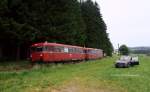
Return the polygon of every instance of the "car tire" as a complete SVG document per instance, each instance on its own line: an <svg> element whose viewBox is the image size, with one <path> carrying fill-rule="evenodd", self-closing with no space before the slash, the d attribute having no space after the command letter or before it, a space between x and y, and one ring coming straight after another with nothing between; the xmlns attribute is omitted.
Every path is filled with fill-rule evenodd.
<svg viewBox="0 0 150 92"><path fill-rule="evenodd" d="M135 63L138 65L139 65L139 62Z"/></svg>
<svg viewBox="0 0 150 92"><path fill-rule="evenodd" d="M126 68L129 68L130 66L129 62L126 66Z"/></svg>

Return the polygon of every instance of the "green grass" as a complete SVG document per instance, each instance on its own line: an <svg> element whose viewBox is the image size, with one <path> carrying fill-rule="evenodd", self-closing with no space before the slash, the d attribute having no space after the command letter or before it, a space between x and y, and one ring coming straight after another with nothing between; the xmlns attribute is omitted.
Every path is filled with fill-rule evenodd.
<svg viewBox="0 0 150 92"><path fill-rule="evenodd" d="M29 63L13 64L15 65L11 64L7 66L7 64L1 64L0 67L1 71L0 74L0 92L70 92L67 90L71 90L71 92L149 92L150 88L150 57L144 56L140 56L140 64L141 65L128 68L118 69L119 68L114 68L114 62L116 61L117 57L110 58L110 57L100 60L95 60L94 62L88 61L90 62L84 62L76 64L72 64L44 65L37 65L32 68L33 69L24 68L22 68L28 66ZM14 67L21 67L20 70L16 70ZM1 68L5 68L3 72ZM10 68L8 67L13 67L13 68L8 69Z"/></svg>
<svg viewBox="0 0 150 92"><path fill-rule="evenodd" d="M32 67L29 61L0 61L0 71L7 71L18 70L22 70L32 68Z"/></svg>

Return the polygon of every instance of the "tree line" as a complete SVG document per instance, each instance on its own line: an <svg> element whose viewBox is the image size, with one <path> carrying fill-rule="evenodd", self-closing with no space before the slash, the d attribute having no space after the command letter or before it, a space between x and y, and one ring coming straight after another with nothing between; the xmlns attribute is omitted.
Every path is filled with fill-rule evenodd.
<svg viewBox="0 0 150 92"><path fill-rule="evenodd" d="M38 42L46 42L44 41L53 42L66 44L75 45L89 47L103 49L106 54L110 56L113 50L113 47L106 31L107 27L104 21L100 12L100 8L98 4L97 3L90 0L80 2L77 0L1 0L0 3L0 58L7 59L24 59L28 57L29 55L29 48L31 44Z"/></svg>

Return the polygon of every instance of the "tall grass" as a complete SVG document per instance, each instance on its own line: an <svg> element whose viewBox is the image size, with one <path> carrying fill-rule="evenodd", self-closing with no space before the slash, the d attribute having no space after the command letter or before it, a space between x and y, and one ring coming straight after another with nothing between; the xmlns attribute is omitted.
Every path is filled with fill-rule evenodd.
<svg viewBox="0 0 150 92"><path fill-rule="evenodd" d="M5 71L1 71L0 74L0 92L50 92L54 90L55 89L60 91L64 88L68 88L77 87L81 89L81 92L98 92L102 91L111 92L149 92L150 88L150 81L149 76L150 78L150 71L149 73L150 67L150 57L144 56L140 56L140 64L141 65L128 68L119 69L114 67L114 63L117 58L115 57L110 57L100 60L91 61L74 64L68 64L48 65L38 65L34 67L31 69L26 69L14 71L14 70Z"/></svg>

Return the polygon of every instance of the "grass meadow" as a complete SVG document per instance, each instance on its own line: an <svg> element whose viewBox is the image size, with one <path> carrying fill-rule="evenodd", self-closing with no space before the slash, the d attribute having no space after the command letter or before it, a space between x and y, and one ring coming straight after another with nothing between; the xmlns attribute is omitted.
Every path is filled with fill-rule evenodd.
<svg viewBox="0 0 150 92"><path fill-rule="evenodd" d="M108 57L100 60L89 61L73 64L43 64L41 65L37 64L33 66L32 67L28 61L9 62L5 63L0 63L0 92L149 92L150 90L150 57L142 55L141 54L139 58L140 60L140 65L128 68L115 68L114 66L114 62L115 62L117 58L116 56L112 57Z"/></svg>

